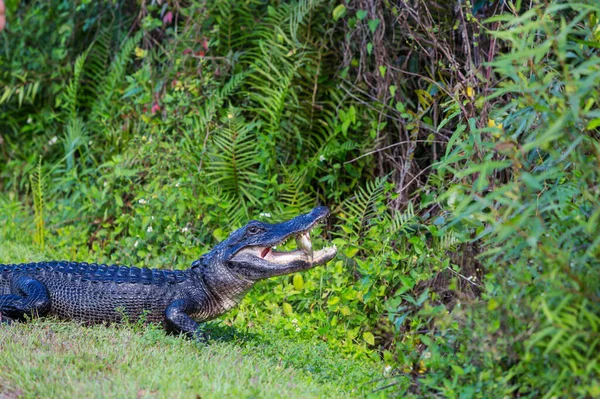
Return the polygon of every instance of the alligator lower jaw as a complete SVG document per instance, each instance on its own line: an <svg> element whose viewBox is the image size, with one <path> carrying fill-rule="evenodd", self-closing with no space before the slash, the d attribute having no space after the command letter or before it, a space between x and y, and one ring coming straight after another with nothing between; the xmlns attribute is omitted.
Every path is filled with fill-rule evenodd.
<svg viewBox="0 0 600 399"><path fill-rule="evenodd" d="M270 247L266 247L254 246L245 248L238 252L234 258L246 255L251 255L271 263L284 265L297 261L301 261L316 265L324 264L335 256L337 249L335 246L328 247L315 251L308 251L304 249L299 249L288 252L281 252L274 250Z"/></svg>

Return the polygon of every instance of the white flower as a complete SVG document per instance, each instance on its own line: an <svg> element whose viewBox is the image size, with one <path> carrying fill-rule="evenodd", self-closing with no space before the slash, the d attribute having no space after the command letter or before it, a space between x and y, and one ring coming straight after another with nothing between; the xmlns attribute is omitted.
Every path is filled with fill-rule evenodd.
<svg viewBox="0 0 600 399"><path fill-rule="evenodd" d="M267 212L263 212L265 213L260 213L261 218L262 217L271 218L271 214Z"/></svg>
<svg viewBox="0 0 600 399"><path fill-rule="evenodd" d="M48 145L51 146L55 144L58 140L57 136L52 137L48 142Z"/></svg>
<svg viewBox="0 0 600 399"><path fill-rule="evenodd" d="M180 187L180 183L178 181L175 185L175 187L178 187L176 188Z"/></svg>
<svg viewBox="0 0 600 399"><path fill-rule="evenodd" d="M323 156L325 155L320 155L319 157L319 161L320 161L322 162L326 160L327 159Z"/></svg>
<svg viewBox="0 0 600 399"><path fill-rule="evenodd" d="M182 228L181 231L183 233L185 233L189 231L189 228L186 226Z"/></svg>
<svg viewBox="0 0 600 399"><path fill-rule="evenodd" d="M137 201L141 204L145 204L148 202L144 199L142 198Z"/></svg>
<svg viewBox="0 0 600 399"><path fill-rule="evenodd" d="M386 365L384 369L384 375L388 375L391 372L392 368L390 365Z"/></svg>
<svg viewBox="0 0 600 399"><path fill-rule="evenodd" d="M108 184L108 182L106 181L104 181L103 185L105 188Z"/></svg>
<svg viewBox="0 0 600 399"><path fill-rule="evenodd" d="M139 242L137 239L134 243L134 248L138 248L137 247L139 243Z"/></svg>
<svg viewBox="0 0 600 399"><path fill-rule="evenodd" d="M301 331L300 327L297 327L296 330L296 332L300 332Z"/></svg>
<svg viewBox="0 0 600 399"><path fill-rule="evenodd" d="M147 229L147 232L152 232L153 230L152 226L150 224Z"/></svg>
<svg viewBox="0 0 600 399"><path fill-rule="evenodd" d="M291 322L292 324L297 325L298 321L297 319L293 319Z"/></svg>
<svg viewBox="0 0 600 399"><path fill-rule="evenodd" d="M30 124L32 122L32 118L30 117L28 117L26 121L27 124Z"/></svg>

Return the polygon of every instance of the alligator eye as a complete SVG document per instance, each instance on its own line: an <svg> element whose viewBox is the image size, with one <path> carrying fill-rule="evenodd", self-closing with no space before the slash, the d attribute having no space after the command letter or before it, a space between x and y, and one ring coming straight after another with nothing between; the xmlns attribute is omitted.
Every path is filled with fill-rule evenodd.
<svg viewBox="0 0 600 399"><path fill-rule="evenodd" d="M260 230L260 228L256 226L250 226L247 230L248 233L251 234L257 234Z"/></svg>

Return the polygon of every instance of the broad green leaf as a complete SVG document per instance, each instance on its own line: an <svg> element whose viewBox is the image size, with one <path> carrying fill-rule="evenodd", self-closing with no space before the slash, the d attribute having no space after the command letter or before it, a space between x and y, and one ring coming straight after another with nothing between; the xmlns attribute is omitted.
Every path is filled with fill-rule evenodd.
<svg viewBox="0 0 600 399"><path fill-rule="evenodd" d="M336 21L346 14L346 6L342 4L341 4L337 6L336 6L333 11L332 14L334 21Z"/></svg>
<svg viewBox="0 0 600 399"><path fill-rule="evenodd" d="M380 20L378 19L373 19L368 21L368 25L371 32L372 33L374 33L379 25L380 24Z"/></svg>
<svg viewBox="0 0 600 399"><path fill-rule="evenodd" d="M298 273L296 273L293 277L293 285L295 289L299 291L302 290L302 289L304 285L304 281L302 275Z"/></svg>

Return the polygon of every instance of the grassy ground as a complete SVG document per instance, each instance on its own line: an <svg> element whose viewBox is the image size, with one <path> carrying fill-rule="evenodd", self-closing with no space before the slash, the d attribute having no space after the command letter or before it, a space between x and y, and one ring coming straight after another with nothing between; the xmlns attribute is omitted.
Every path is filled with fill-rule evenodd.
<svg viewBox="0 0 600 399"><path fill-rule="evenodd" d="M369 393L374 387L367 382L380 377L382 365L343 358L321 341L291 341L279 333L275 325L268 333L256 334L240 333L219 323L212 323L209 328L212 339L208 345L202 345L177 337L167 335L157 326L136 325L118 326L86 326L54 319L39 319L32 322L0 326L0 398L32 397L59 398L69 397L178 398L291 398L380 396ZM0 263L41 260L41 255L24 246L8 243L0 243Z"/></svg>

